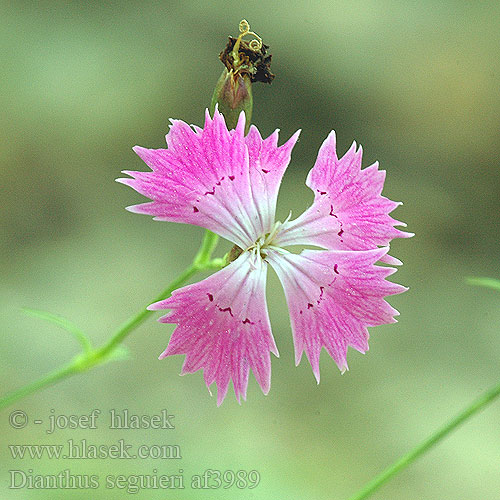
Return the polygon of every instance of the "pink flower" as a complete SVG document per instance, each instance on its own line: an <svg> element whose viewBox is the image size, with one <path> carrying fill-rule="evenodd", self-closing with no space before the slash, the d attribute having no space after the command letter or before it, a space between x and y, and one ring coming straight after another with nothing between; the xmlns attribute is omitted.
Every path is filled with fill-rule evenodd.
<svg viewBox="0 0 500 500"><path fill-rule="evenodd" d="M378 261L395 264L401 262L387 255L389 242L394 238L412 236L393 227L402 224L387 215L399 205L381 196L385 176L376 163L361 171L361 149L354 144L342 158L337 158L333 131L324 142L306 182L316 195L312 206L296 219L275 223L275 212L278 190L299 131L281 146L277 146L278 130L265 140L253 125L245 138L243 112L235 130L228 131L223 116L216 110L212 120L207 110L204 128L192 127L181 121L174 121L166 138L168 149L133 148L153 172L123 172L134 178L118 179L153 201L128 208L133 212L152 215L158 220L195 224L210 230L234 243L243 251L233 262L204 280L174 291L170 298L151 305L150 309L171 309L170 313L160 318L161 322L178 324L161 358L176 354L186 354L181 374L203 370L207 388L215 381L218 390L217 403L221 405L232 379L237 400L245 399L250 368L265 394L270 390L271 352L278 356L268 316L265 294L267 268L273 267L283 285L290 313L297 365L305 351L318 383L320 351L324 347L342 371L347 369L346 357L348 345L363 353L368 349L368 327L394 322L398 312L383 300L385 296L403 292L407 288L384 280L396 269L373 265ZM285 250L289 245L315 245L325 250L305 250L298 254Z"/></svg>

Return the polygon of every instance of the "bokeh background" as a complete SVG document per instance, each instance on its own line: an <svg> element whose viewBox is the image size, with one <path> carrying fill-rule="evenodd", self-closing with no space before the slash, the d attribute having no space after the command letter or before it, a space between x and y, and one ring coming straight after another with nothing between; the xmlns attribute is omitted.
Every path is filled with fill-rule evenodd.
<svg viewBox="0 0 500 500"><path fill-rule="evenodd" d="M105 341L115 327L150 301L192 258L203 233L199 228L159 222L126 212L123 207L142 201L139 195L114 181L122 169L143 169L131 146L162 147L170 116L199 125L222 67L216 56L244 17L272 48L275 83L254 87L254 121L265 135L280 127L282 140L303 128L280 194L279 217L300 213L313 198L303 182L321 143L332 128L337 131L339 151L343 153L354 139L364 146L364 166L378 159L387 172L385 196L405 202L394 214L417 234L412 240L394 241L391 252L406 263L392 279L411 287L409 292L389 300L401 313L398 324L371 329L370 353L349 352L350 371L342 376L324 352L321 363L322 381L318 387L307 362L295 368L287 308L277 278L272 274L268 287L269 310L281 358L273 360L273 388L266 398L251 377L247 401L240 408L231 394L220 409L207 393L200 373L180 378L181 356L157 362L173 328L150 320L125 341L133 356L130 361L111 363L25 399L11 408L26 411L32 423L20 431L8 426L9 409L0 415L2 499L113 499L131 496L124 490L8 490L9 470L33 470L33 474L55 474L69 468L72 474L99 474L103 485L107 474L185 474L185 490L145 490L134 495L141 499L344 499L497 381L500 350L500 295L465 284L466 275L499 277L500 177L499 2L294 1L236 2L158 2L0 2L0 193L1 392L5 392L32 381L70 359L79 347L63 330L22 314L21 307L39 308L66 316L86 330L97 344ZM499 499L500 492L500 406L496 402L372 497L381 500ZM6 444L61 444L70 439L110 445L123 438L128 444L179 444L182 460L12 460ZM193 490L188 478L207 469L260 471L261 481L255 489ZM109 430L107 413L112 409L152 415L165 408L175 416L176 430ZM97 430L61 430L51 435L31 420L55 414L87 415L94 407L102 411Z"/></svg>

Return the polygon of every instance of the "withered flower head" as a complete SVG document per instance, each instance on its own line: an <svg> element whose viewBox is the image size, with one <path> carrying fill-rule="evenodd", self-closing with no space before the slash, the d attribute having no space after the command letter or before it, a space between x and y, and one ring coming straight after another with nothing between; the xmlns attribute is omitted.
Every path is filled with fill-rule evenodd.
<svg viewBox="0 0 500 500"><path fill-rule="evenodd" d="M229 127L234 129L241 111L245 111L247 127L250 125L253 103L251 84L255 82L271 83L275 75L270 72L271 56L267 54L268 46L264 44L259 36L250 30L250 26L246 20L242 20L239 25L240 35L236 38L230 36L226 48L218 55L225 68L217 84L213 95L211 107L213 113L217 103L220 111L224 116ZM242 39L247 35L252 35L256 38L249 41Z"/></svg>
<svg viewBox="0 0 500 500"><path fill-rule="evenodd" d="M271 83L275 76L270 70L271 61L272 55L267 55L268 45L263 44L262 39L257 35L250 31L250 26L246 20L242 20L239 26L240 34L238 38L230 37L226 48L220 53L219 57L229 72L233 72L233 74L248 75L252 83L256 82ZM243 37L248 34L255 36L256 38L250 41L243 40Z"/></svg>

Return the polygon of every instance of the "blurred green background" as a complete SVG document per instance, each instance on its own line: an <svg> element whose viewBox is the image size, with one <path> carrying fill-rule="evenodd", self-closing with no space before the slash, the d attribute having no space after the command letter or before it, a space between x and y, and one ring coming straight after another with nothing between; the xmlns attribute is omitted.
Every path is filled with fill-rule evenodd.
<svg viewBox="0 0 500 500"><path fill-rule="evenodd" d="M143 198L115 181L121 169L145 169L131 146L162 147L170 116L200 125L222 66L216 56L244 17L272 48L275 83L254 86L254 121L265 136L279 126L283 141L299 127L303 130L281 190L278 216L298 215L313 199L303 182L323 139L335 128L341 154L354 139L364 146L364 166L378 159L388 175L384 195L406 203L393 214L417 234L413 240L394 241L391 252L406 263L392 278L411 290L390 300L401 313L398 324L371 329L370 353L348 352L350 371L342 376L324 352L321 363L322 381L318 387L307 362L294 366L291 333L283 293L274 274L268 285L269 310L281 359L273 358L272 391L265 398L251 376L247 401L240 408L231 393L220 409L208 395L200 373L179 378L182 356L157 362L173 328L150 320L125 341L133 355L132 361L108 364L30 397L1 412L1 499L100 499L129 497L125 490L8 490L9 470L33 470L33 474L55 474L69 468L72 474L99 474L103 485L107 474L174 474L183 469L185 490L145 490L134 495L140 499L344 499L498 380L500 345L500 295L464 284L466 275L499 277L500 169L499 2L424 1L420 2L373 1L224 3L216 2L23 2L0 2L0 183L2 206L0 213L1 376L3 393L28 383L70 359L78 351L75 341L61 330L20 313L21 306L43 309L71 318L101 344L117 325L150 301L191 260L203 232L198 228L155 221L123 210ZM500 494L500 405L495 403L372 497L378 500L498 499ZM70 439L110 445L123 438L128 444L179 444L182 460L12 460L6 444L61 444ZM188 478L207 469L260 471L261 481L255 489L193 490ZM165 407L175 418L176 430L109 430L107 413L112 409L155 415ZM50 414L86 415L95 407L102 411L98 429L44 432ZM7 424L12 409L23 409L31 419L27 428L18 431Z"/></svg>

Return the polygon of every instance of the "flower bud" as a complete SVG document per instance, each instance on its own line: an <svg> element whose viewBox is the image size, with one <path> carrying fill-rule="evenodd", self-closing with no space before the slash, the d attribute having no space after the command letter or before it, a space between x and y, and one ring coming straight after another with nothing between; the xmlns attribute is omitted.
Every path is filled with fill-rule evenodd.
<svg viewBox="0 0 500 500"><path fill-rule="evenodd" d="M218 103L218 109L224 116L229 129L235 128L240 112L243 110L246 116L246 123L250 124L252 115L253 101L251 83L250 77L246 74L230 71L225 68L217 83L212 99L211 107L212 113Z"/></svg>

